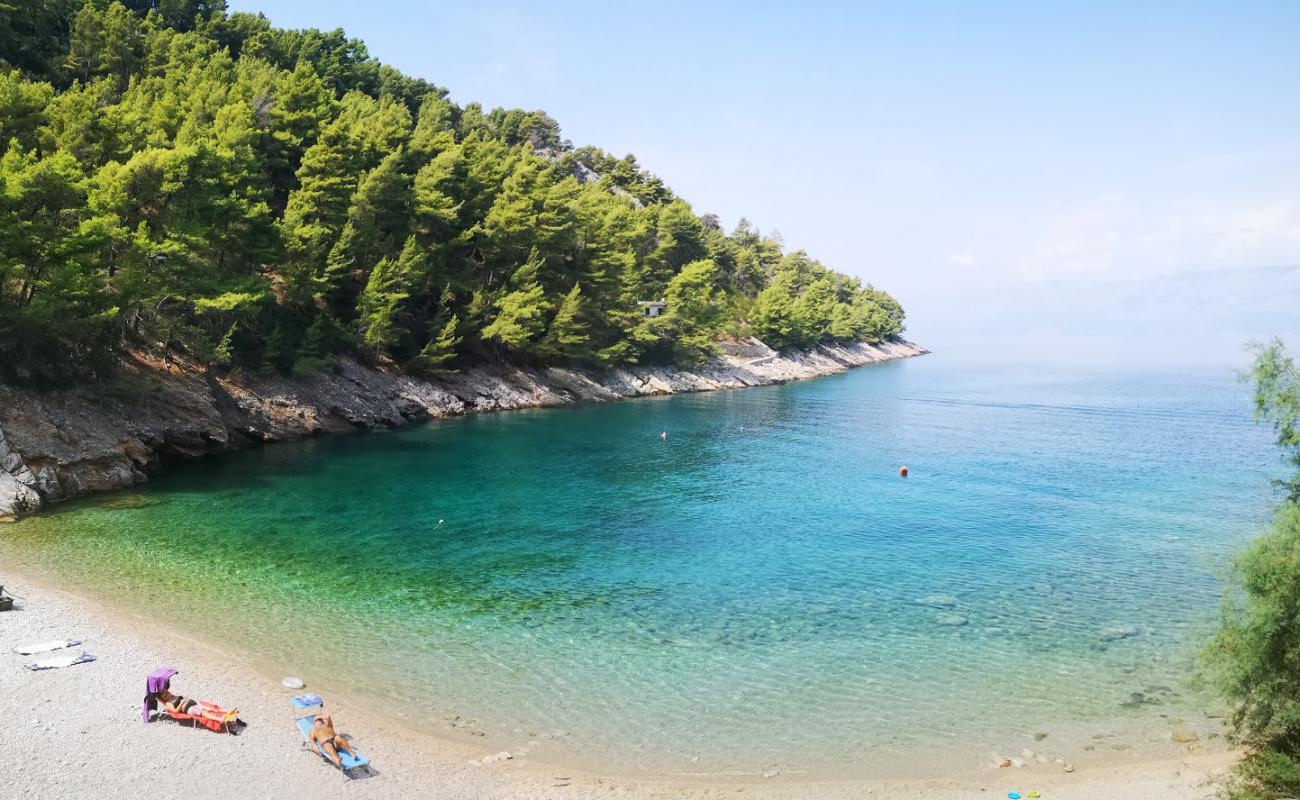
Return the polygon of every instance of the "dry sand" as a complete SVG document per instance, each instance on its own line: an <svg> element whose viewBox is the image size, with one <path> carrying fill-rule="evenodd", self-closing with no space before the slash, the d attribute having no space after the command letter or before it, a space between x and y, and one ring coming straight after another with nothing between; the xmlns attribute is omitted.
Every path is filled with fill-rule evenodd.
<svg viewBox="0 0 1300 800"><path fill-rule="evenodd" d="M326 702L338 726L374 764L373 774L350 782L301 745L287 700L292 693L230 655L162 627L52 587L38 585L8 569L0 571L0 582L24 598L13 611L0 614L0 798L390 798L564 798L868 798L872 800L988 798L1038 791L1045 800L1210 800L1234 757L1230 753L1194 754L1175 760L1086 768L1067 774L1056 764L987 770L943 779L805 783L777 776L745 782L693 782L625 779L584 774L531 761L525 756L483 764L485 752L404 729L379 710ZM237 738L164 721L145 725L140 718L145 675L159 665L179 669L171 685L186 695L237 707L248 726ZM32 658L12 653L18 644L64 638L81 639L97 661L60 670L33 672L21 666Z"/></svg>

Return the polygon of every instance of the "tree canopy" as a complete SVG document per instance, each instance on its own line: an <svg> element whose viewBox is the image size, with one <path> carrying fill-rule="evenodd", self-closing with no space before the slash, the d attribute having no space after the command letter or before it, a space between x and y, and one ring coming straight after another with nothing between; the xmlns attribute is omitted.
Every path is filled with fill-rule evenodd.
<svg viewBox="0 0 1300 800"><path fill-rule="evenodd" d="M384 65L342 31L276 29L262 15L228 13L222 0L0 2L0 265L0 380L56 383L97 374L121 346L172 348L222 368L298 372L324 368L338 352L428 372L489 358L600 365L706 359L720 336L756 336L776 348L887 339L903 331L903 310L891 297L764 236L744 220L728 235L711 215L700 215L630 156L619 158L592 147L574 148L545 112L453 105L442 88ZM637 301L666 299L664 315L645 317Z"/></svg>

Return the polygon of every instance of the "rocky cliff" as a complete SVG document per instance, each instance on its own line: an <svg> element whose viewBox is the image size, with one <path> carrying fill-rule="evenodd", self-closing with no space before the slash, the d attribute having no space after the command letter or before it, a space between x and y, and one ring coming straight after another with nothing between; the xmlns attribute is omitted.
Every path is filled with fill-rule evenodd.
<svg viewBox="0 0 1300 800"><path fill-rule="evenodd" d="M67 498L132 486L168 460L214 454L256 442L284 441L328 432L394 427L431 418L486 411L759 386L833 374L856 366L924 354L926 350L906 341L821 347L808 351L776 353L756 340L725 346L722 357L701 367L641 367L595 371L570 369L485 366L431 380L368 367L351 360L339 360L331 372L300 378L219 376L196 365L160 362L138 354L124 360L119 376L107 383L45 393L0 385L0 519L10 519Z"/></svg>

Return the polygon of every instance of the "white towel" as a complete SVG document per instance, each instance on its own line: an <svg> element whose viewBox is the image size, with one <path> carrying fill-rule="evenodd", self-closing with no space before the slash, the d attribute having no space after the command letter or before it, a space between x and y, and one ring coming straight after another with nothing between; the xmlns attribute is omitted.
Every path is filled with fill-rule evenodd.
<svg viewBox="0 0 1300 800"><path fill-rule="evenodd" d="M25 665L32 670L43 670L67 667L96 660L94 655L84 651L77 655L65 655L50 657Z"/></svg>
<svg viewBox="0 0 1300 800"><path fill-rule="evenodd" d="M81 644L80 640L51 640L37 643L21 645L14 647L14 652L19 654L26 655L54 651Z"/></svg>

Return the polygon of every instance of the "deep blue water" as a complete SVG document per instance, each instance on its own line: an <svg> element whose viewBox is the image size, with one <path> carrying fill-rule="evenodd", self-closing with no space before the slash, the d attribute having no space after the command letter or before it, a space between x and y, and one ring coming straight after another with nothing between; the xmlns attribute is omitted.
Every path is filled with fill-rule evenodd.
<svg viewBox="0 0 1300 800"><path fill-rule="evenodd" d="M780 387L454 419L393 433L281 445L177 467L134 494L81 503L17 525L0 542L0 556L42 566L87 591L139 609L165 603L180 624L246 651L271 674L301 673L313 686L417 709L415 725L549 758L622 771L881 774L951 770L1029 745L1076 761L1095 756L1096 735L1137 752L1160 752L1173 719L1213 732L1206 699L1187 689L1191 655L1213 624L1229 556L1266 524L1279 462L1266 432L1251 423L1249 390L1227 371L1132 372L966 368L931 356Z"/></svg>

